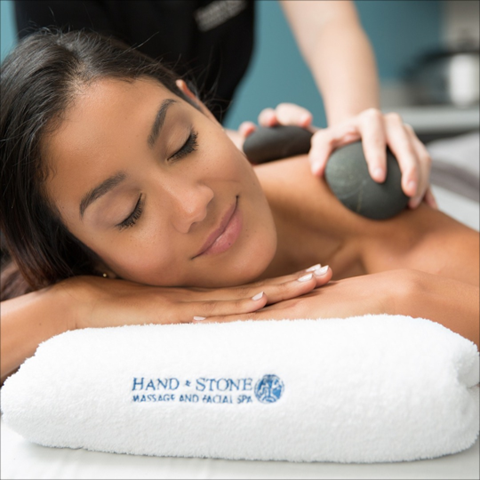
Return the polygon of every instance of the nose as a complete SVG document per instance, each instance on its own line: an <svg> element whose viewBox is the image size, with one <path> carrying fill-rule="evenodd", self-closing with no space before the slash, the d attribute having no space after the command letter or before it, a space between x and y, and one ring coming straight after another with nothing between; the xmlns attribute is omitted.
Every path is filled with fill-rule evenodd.
<svg viewBox="0 0 480 480"><path fill-rule="evenodd" d="M173 205L171 218L174 227L181 233L188 233L195 224L201 222L206 218L209 204L214 197L214 193L208 186L201 184L192 185L181 184L169 188L170 199Z"/></svg>

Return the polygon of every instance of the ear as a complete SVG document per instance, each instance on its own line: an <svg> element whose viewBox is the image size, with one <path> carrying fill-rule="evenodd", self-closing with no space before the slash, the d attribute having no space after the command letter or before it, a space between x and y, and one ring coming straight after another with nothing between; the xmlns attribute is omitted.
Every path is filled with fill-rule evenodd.
<svg viewBox="0 0 480 480"><path fill-rule="evenodd" d="M190 90L186 83L183 79L177 79L176 82L175 82L180 91L192 100L197 103L197 102L200 103L198 99L194 93Z"/></svg>
<svg viewBox="0 0 480 480"><path fill-rule="evenodd" d="M176 84L180 91L194 102L206 116L218 123L218 122L214 116L210 111L198 98L189 88L186 83L183 79L177 79Z"/></svg>

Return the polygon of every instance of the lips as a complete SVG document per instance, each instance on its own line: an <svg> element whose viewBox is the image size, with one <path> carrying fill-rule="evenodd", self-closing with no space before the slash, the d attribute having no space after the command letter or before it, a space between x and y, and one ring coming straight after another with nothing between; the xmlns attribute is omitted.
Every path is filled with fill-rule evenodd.
<svg viewBox="0 0 480 480"><path fill-rule="evenodd" d="M209 236L197 254L193 258L206 255L211 255L221 253L229 249L235 242L241 231L242 225L241 216L238 207L238 198L237 196L235 202L223 216L220 225Z"/></svg>

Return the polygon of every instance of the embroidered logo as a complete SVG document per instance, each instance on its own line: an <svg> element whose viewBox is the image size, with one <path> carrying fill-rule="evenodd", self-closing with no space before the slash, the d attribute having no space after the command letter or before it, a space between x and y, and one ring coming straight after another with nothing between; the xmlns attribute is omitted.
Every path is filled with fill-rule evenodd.
<svg viewBox="0 0 480 480"><path fill-rule="evenodd" d="M203 377L183 378L175 376L161 377L133 377L131 385L132 399L134 403L156 403L161 404L170 403L195 404L223 404L240 405L254 404L256 400L262 403L270 404L278 401L283 393L285 387L281 379L273 374L267 374L255 381L254 377L243 377L239 378L227 377Z"/></svg>
<svg viewBox="0 0 480 480"><path fill-rule="evenodd" d="M275 375L270 374L266 375L256 383L254 391L256 397L260 402L265 403L273 403L279 400L284 390L284 385L282 381L279 377Z"/></svg>

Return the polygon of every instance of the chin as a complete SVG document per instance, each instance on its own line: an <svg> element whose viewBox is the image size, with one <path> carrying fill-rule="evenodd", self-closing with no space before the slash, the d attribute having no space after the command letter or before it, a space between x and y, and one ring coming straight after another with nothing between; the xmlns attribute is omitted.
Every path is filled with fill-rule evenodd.
<svg viewBox="0 0 480 480"><path fill-rule="evenodd" d="M204 278L200 286L213 288L220 287L229 287L243 285L256 281L266 270L272 261L275 255L277 242L276 236L269 239L265 239L256 243L249 253L243 252L241 258L234 259L226 268L222 269L222 275L217 275L213 278Z"/></svg>

